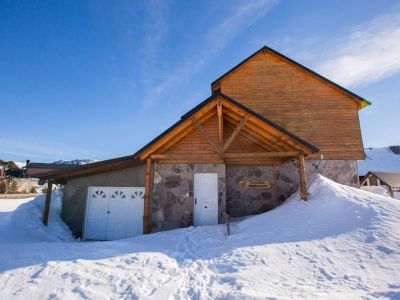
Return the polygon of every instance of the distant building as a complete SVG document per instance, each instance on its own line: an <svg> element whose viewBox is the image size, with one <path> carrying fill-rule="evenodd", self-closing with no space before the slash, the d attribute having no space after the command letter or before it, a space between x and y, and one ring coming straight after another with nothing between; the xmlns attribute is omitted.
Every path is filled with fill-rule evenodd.
<svg viewBox="0 0 400 300"><path fill-rule="evenodd" d="M4 178L5 176L5 166L4 165L0 165L0 178Z"/></svg>
<svg viewBox="0 0 400 300"><path fill-rule="evenodd" d="M396 199L400 199L400 173L378 172L369 171L362 179L361 182L361 186L376 186L383 187L388 190L390 196Z"/></svg>

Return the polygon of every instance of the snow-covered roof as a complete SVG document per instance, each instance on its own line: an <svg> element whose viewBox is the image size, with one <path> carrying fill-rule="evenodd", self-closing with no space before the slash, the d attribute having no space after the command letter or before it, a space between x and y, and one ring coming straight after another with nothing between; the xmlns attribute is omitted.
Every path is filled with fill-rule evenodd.
<svg viewBox="0 0 400 300"><path fill-rule="evenodd" d="M365 151L366 157L364 161L358 161L358 172L360 176L366 175L369 171L380 172L400 172L400 155L394 152L388 147L382 147L380 148L367 148L363 151Z"/></svg>

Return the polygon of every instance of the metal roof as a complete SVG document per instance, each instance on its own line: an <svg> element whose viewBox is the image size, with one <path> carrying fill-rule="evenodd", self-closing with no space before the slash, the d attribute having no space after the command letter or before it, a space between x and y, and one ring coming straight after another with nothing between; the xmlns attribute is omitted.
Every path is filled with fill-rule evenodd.
<svg viewBox="0 0 400 300"><path fill-rule="evenodd" d="M369 173L374 175L382 181L391 187L400 187L400 173L381 172L377 172L371 171Z"/></svg>

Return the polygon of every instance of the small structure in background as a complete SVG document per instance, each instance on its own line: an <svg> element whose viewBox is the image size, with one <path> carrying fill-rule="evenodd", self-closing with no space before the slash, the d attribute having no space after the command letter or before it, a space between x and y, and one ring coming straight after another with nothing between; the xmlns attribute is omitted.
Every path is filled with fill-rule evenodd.
<svg viewBox="0 0 400 300"><path fill-rule="evenodd" d="M4 178L5 176L5 166L1 164L0 165L0 178Z"/></svg>
<svg viewBox="0 0 400 300"><path fill-rule="evenodd" d="M386 189L391 197L396 199L400 199L400 173L380 172L369 171L361 180L361 187L371 187L376 186L381 187Z"/></svg>

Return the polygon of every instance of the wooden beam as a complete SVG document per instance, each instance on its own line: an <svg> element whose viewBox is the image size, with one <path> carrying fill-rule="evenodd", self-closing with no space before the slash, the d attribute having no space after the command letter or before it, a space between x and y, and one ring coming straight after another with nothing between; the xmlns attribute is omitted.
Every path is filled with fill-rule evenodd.
<svg viewBox="0 0 400 300"><path fill-rule="evenodd" d="M48 182L46 196L44 208L43 215L43 224L46 226L48 226L48 222L49 214L51 199L52 190L53 182L54 181L50 180Z"/></svg>
<svg viewBox="0 0 400 300"><path fill-rule="evenodd" d="M223 117L222 104L221 100L218 100L217 105L218 123L219 142L220 149L221 148L223 147Z"/></svg>
<svg viewBox="0 0 400 300"><path fill-rule="evenodd" d="M261 140L252 133L248 132L245 129L247 128L242 128L242 130L238 134L246 138L252 142L260 146L266 150L267 151L274 151L277 150L271 147L271 146L266 144L265 142ZM233 130L236 127L233 125L229 122L225 122L225 126Z"/></svg>
<svg viewBox="0 0 400 300"><path fill-rule="evenodd" d="M173 153L170 154L168 153L164 154L153 154L151 155L151 159L157 160L162 159L192 159L211 158L213 157L208 154L204 154L188 153L179 154Z"/></svg>
<svg viewBox="0 0 400 300"><path fill-rule="evenodd" d="M152 160L149 158L147 158L146 163L145 185L145 187L144 206L143 225L143 233L146 234L150 233L151 231L150 209L151 189L151 182L152 164Z"/></svg>
<svg viewBox="0 0 400 300"><path fill-rule="evenodd" d="M299 166L300 184L300 196L302 200L307 200L309 195L307 189L306 175L305 166L305 160L304 155L302 152L299 156Z"/></svg>
<svg viewBox="0 0 400 300"><path fill-rule="evenodd" d="M242 129L246 131L249 129L249 132L256 133L265 140L266 143L271 146L275 148L275 150L284 149L282 150L291 151L295 150L299 151L300 150L293 147L288 144L283 143L274 136L271 132L267 132L267 130L263 129L257 125L249 121L248 123L247 121L246 127ZM241 119L237 116L233 116L233 115L227 117L227 114L225 114L225 119L231 121L236 122Z"/></svg>
<svg viewBox="0 0 400 300"><path fill-rule="evenodd" d="M156 151L162 146L179 133L184 130L189 126L191 126L192 122L190 119L187 119L184 121L170 132L166 134L160 139L152 145L150 146L141 153L140 152L139 158L143 159L147 158L150 154L155 152ZM210 111L210 110L214 110L215 106L216 106L216 102L212 101L214 102L211 102L205 106L199 111L193 115L198 119Z"/></svg>
<svg viewBox="0 0 400 300"><path fill-rule="evenodd" d="M248 118L247 115L246 115L242 117L239 123L236 127L223 146L222 151L224 153L234 140L239 133L242 128L245 124Z"/></svg>
<svg viewBox="0 0 400 300"><path fill-rule="evenodd" d="M270 133L272 135L277 139L288 145L289 145L296 150L299 150L303 147L297 143L299 142L293 140L291 137L287 136L287 139L283 140L282 139L281 137L282 133L281 131L271 126L267 125L268 126L268 130ZM246 115L246 111L243 110L231 104L226 101L223 101L223 105L225 106L234 112L239 116L241 116ZM251 116L250 116L249 120L259 127L264 128L266 128L266 123L255 117Z"/></svg>
<svg viewBox="0 0 400 300"><path fill-rule="evenodd" d="M273 174L273 180L275 196L276 203L276 207L280 206L279 205L278 190L278 185L277 181L276 174L275 162L273 160L272 164Z"/></svg>
<svg viewBox="0 0 400 300"><path fill-rule="evenodd" d="M186 136L190 134L192 131L196 130L196 126L189 120L191 125L184 130L179 133L158 149L157 149L156 153L161 153L165 152L169 149L176 144ZM209 111L208 113L203 115L197 119L200 124L202 124L206 122L216 114L215 111Z"/></svg>
<svg viewBox="0 0 400 300"><path fill-rule="evenodd" d="M196 119L197 118L192 117L191 119L193 123L196 127L197 129L203 136L215 149L218 154L222 159L223 155L223 154L220 148L214 142L205 130L201 125Z"/></svg>
<svg viewBox="0 0 400 300"><path fill-rule="evenodd" d="M284 157L294 157L299 156L299 152L257 152L255 153L225 153L224 157L227 158L265 158Z"/></svg>

